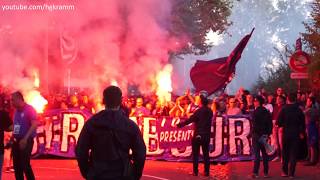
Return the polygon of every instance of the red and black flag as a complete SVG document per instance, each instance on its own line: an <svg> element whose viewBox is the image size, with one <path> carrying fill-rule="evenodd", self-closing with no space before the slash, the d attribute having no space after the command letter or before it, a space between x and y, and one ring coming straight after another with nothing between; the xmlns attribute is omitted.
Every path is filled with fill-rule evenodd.
<svg viewBox="0 0 320 180"><path fill-rule="evenodd" d="M246 46L254 30L254 29L248 34L244 37L242 39L228 57L225 57L207 61L198 60L192 68L190 72L190 76L194 86L197 92L203 90L207 91L209 95L210 95L219 90L226 87L226 86L231 80L235 72L235 67L240 58L242 53Z"/></svg>
<svg viewBox="0 0 320 180"><path fill-rule="evenodd" d="M296 51L302 51L302 45L301 38L298 38L296 41Z"/></svg>

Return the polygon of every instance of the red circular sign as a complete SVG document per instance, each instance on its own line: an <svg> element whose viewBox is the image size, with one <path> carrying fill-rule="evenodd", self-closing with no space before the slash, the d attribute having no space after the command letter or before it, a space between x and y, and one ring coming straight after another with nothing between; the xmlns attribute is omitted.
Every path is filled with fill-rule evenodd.
<svg viewBox="0 0 320 180"><path fill-rule="evenodd" d="M308 67L307 67L310 63L311 62L309 56L306 52L302 51L297 51L290 57L289 64L290 67L293 71L298 72L304 73L307 72Z"/></svg>

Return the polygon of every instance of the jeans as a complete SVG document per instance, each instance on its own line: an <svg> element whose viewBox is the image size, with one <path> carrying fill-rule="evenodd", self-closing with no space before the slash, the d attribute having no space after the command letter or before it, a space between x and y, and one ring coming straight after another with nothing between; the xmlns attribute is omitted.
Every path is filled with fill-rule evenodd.
<svg viewBox="0 0 320 180"><path fill-rule="evenodd" d="M266 150L263 144L259 143L259 140L260 136L258 136L254 135L252 139L252 143L255 157L254 158L254 165L253 172L254 174L258 174L259 173L260 161L260 151L262 154L263 163L264 169L264 174L267 175L268 173L269 168L268 165L268 156L266 152Z"/></svg>
<svg viewBox="0 0 320 180"><path fill-rule="evenodd" d="M210 166L209 149L210 139L210 135L201 135L201 138L199 139L195 137L192 140L192 144L193 162L193 172L196 174L198 174L199 154L200 152L200 146L202 147L204 163L204 170L205 174L209 174Z"/></svg>
<svg viewBox="0 0 320 180"><path fill-rule="evenodd" d="M282 151L283 156L282 171L290 176L294 176L297 159L298 152L299 148L299 137L292 137L288 136L290 137L283 137L283 153ZM289 162L290 163L289 170L288 168Z"/></svg>
<svg viewBox="0 0 320 180"><path fill-rule="evenodd" d="M31 139L28 139L25 149L21 150L19 146L19 142L20 140L15 141L13 144L12 148L13 158L13 162L15 173L16 180L24 180L24 173L27 179L28 180L35 180L35 177L30 164L30 159L33 146L34 143L33 138L29 138Z"/></svg>

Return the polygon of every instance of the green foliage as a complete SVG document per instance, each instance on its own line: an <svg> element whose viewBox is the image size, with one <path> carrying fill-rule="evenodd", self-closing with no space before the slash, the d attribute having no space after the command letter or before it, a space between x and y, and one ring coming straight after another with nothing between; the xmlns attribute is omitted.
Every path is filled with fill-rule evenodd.
<svg viewBox="0 0 320 180"><path fill-rule="evenodd" d="M306 50L310 55L312 63L309 66L309 72L310 76L313 76L314 72L318 70L320 70L320 0L315 0L312 4L311 20L304 23L306 29L306 33L302 33L303 39L303 41L306 46Z"/></svg>
<svg viewBox="0 0 320 180"><path fill-rule="evenodd" d="M293 51L288 49L283 53L278 51L281 62L279 68L266 68L267 76L260 77L251 90L256 91L261 88L265 88L269 92L275 92L277 87L281 87L287 92L292 92L297 89L297 85L296 80L291 80L290 75L291 72L286 60L292 55ZM309 66L309 77L313 77L316 71L320 70L320 0L315 0L312 4L311 20L304 23L306 29L306 33L302 33L304 45L305 45L305 49L310 55L312 63ZM303 80L301 86L304 91L311 89L307 80Z"/></svg>
<svg viewBox="0 0 320 180"><path fill-rule="evenodd" d="M212 45L206 43L206 34L211 30L215 32L221 33L225 32L226 28L231 24L227 19L230 15L232 6L230 0L173 0L173 5L172 10L170 34L173 36L183 40L185 42L182 42L183 46L179 51L174 54L187 54L185 53L203 54L209 51L209 50Z"/></svg>

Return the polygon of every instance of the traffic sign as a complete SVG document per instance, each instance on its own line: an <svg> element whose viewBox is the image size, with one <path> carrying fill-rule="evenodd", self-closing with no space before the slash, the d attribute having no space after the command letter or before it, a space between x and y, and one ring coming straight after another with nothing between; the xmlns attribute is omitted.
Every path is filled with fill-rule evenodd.
<svg viewBox="0 0 320 180"><path fill-rule="evenodd" d="M291 79L308 79L308 73L291 73L290 76Z"/></svg>
<svg viewBox="0 0 320 180"><path fill-rule="evenodd" d="M311 62L309 56L306 52L302 51L297 51L290 57L289 64L290 68L295 72L304 73L306 73L308 69L308 66Z"/></svg>

